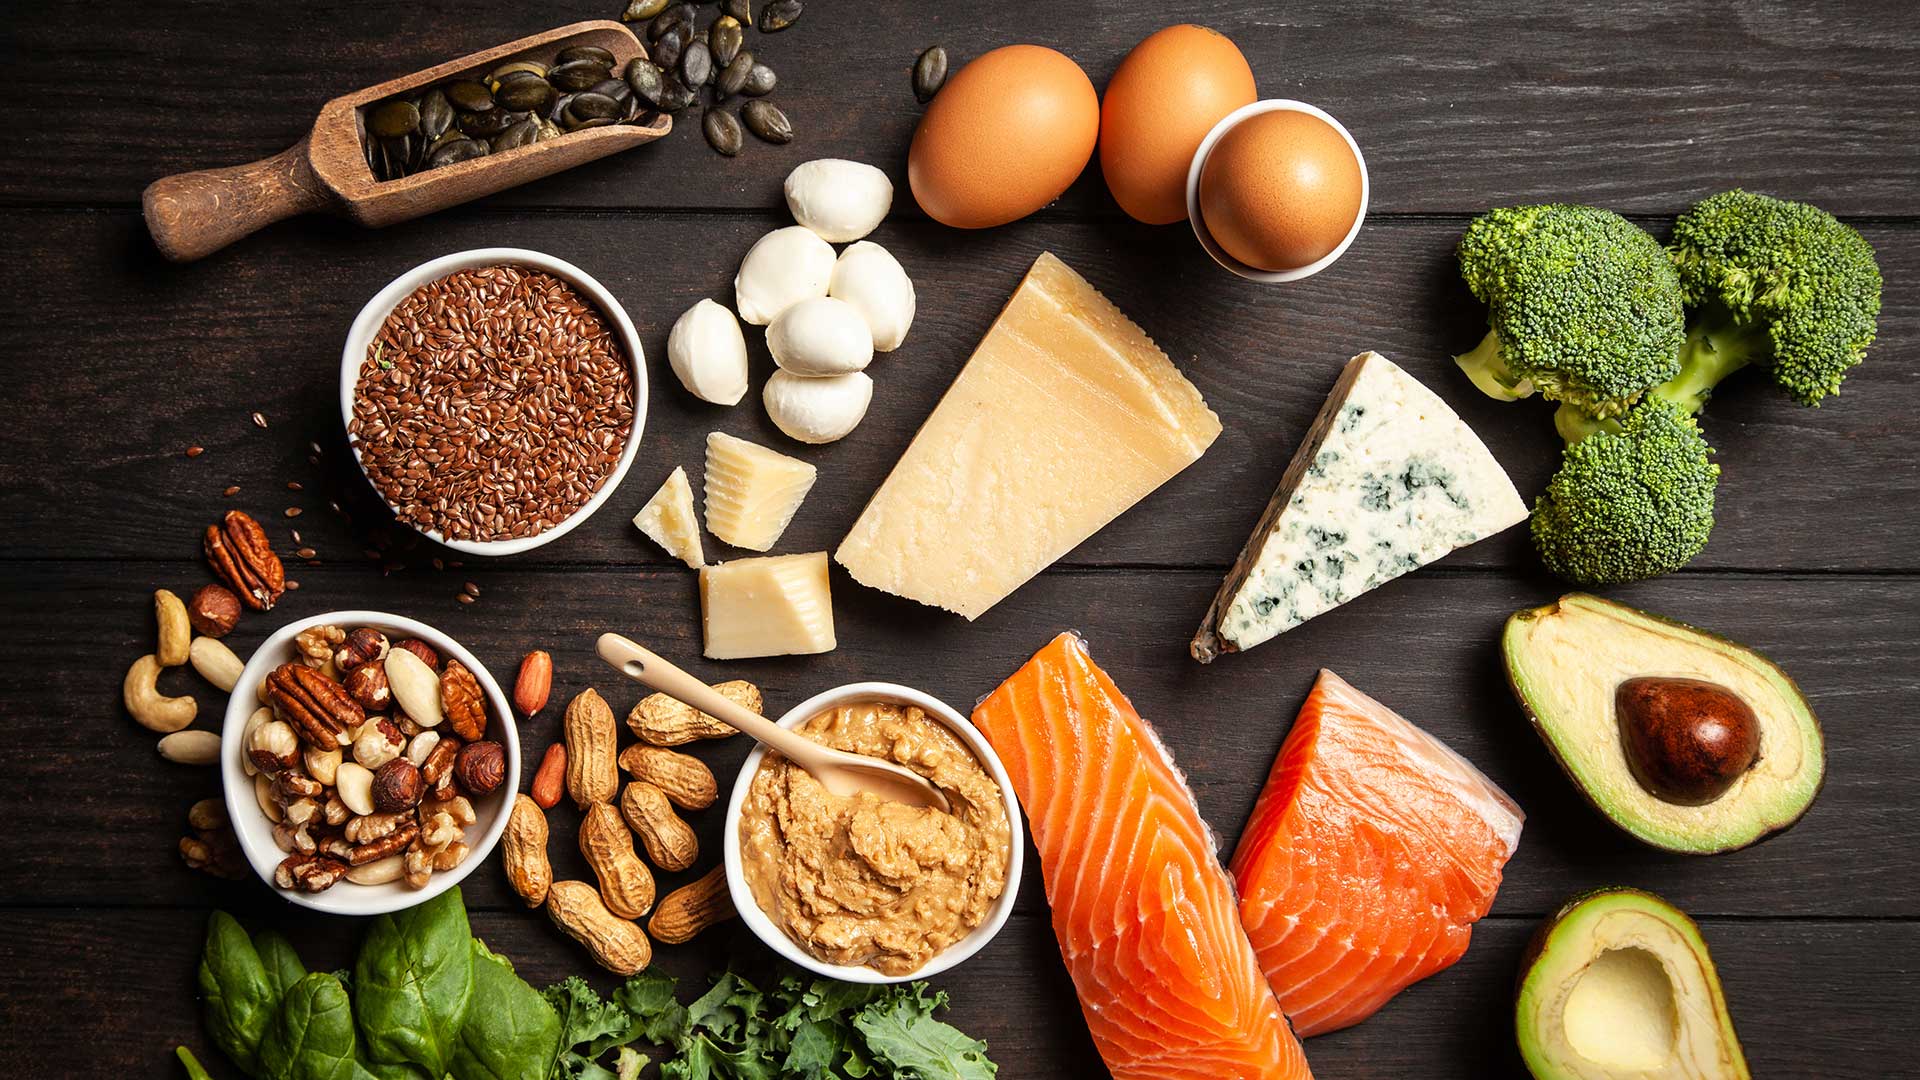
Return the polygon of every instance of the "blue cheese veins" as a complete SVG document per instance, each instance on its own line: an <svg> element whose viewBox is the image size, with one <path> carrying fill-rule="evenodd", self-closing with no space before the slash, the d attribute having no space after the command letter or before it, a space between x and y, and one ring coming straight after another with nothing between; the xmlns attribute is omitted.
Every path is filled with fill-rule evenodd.
<svg viewBox="0 0 1920 1080"><path fill-rule="evenodd" d="M1480 440L1439 397L1386 358L1370 351L1353 359L1320 423L1321 442L1302 448L1312 458L1287 472L1293 487L1276 515L1252 538L1237 570L1245 573L1217 616L1216 637L1229 650L1248 649L1394 578L1523 521L1528 513L1514 486Z"/></svg>

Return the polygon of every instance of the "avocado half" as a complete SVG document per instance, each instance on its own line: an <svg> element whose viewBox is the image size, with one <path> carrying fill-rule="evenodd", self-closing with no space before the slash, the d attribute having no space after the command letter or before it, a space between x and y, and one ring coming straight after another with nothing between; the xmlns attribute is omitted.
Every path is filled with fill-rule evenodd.
<svg viewBox="0 0 1920 1080"><path fill-rule="evenodd" d="M1516 1001L1516 1038L1525 1063L1537 1080L1747 1080L1750 1076L1707 945L1693 920L1660 897L1632 888L1612 888L1576 896L1538 928L1522 962Z"/></svg>
<svg viewBox="0 0 1920 1080"><path fill-rule="evenodd" d="M1544 606L1518 611L1508 619L1501 642L1509 685L1538 733L1580 792L1615 825L1649 845L1678 853L1709 854L1740 849L1789 827L1807 812L1825 779L1824 739L1813 710L1794 682L1762 654L1710 633L1589 594L1572 593ZM1695 778L1693 798L1658 783L1661 771L1712 771L1699 760L1729 728L1725 715L1701 719L1702 700L1736 708L1747 739L1746 757L1715 759L1722 775ZM1648 726L1629 722L1650 710L1626 704L1634 687L1666 688L1655 697L1671 706L1657 712L1666 741L1638 737Z"/></svg>

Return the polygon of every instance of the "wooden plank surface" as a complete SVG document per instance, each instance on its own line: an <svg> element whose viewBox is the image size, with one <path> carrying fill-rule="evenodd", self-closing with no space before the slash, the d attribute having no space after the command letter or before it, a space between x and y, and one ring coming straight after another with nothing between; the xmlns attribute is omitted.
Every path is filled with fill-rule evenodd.
<svg viewBox="0 0 1920 1080"><path fill-rule="evenodd" d="M192 267L165 265L147 243L134 201L162 173L250 161L288 146L329 96L554 24L616 14L619 4L502 5L434 0L379 6L104 0L85 9L41 3L7 13L0 58L32 114L0 160L8 419L0 428L0 621L10 652L0 671L0 808L15 825L0 832L0 1058L38 1075L175 1077L174 1042L205 1049L191 987L201 928L214 905L288 931L315 965L344 963L358 926L300 914L256 882L221 883L185 871L171 852L187 805L216 787L213 777L162 763L118 704L119 675L151 636L150 589L202 583L196 533L230 505L260 513L284 552L296 527L319 561L291 567L304 587L231 638L243 653L285 619L363 605L416 616L457 635L502 677L533 646L556 655L555 705L522 729L529 754L554 737L564 696L596 684L622 712L638 697L589 656L594 633L623 628L708 675L756 678L775 711L829 685L872 677L916 684L965 710L1059 628L1081 630L1190 775L1202 812L1229 846L1316 668L1328 665L1463 751L1517 798L1530 817L1500 896L1463 961L1357 1028L1308 1043L1317 1076L1519 1077L1508 995L1521 948L1537 919L1578 888L1632 883L1700 915L1758 1077L1920 1077L1920 848L1911 841L1920 800L1920 461L1910 435L1920 398L1920 149L1920 7L1894 0L1813 6L1787 0L1435 5L1322 1L810 3L800 26L763 42L800 141L720 160L689 123L663 142L433 218L373 233L321 218L286 223ZM1836 401L1803 411L1749 374L1715 400L1706 423L1724 469L1714 541L1688 571L1611 594L1761 647L1801 682L1825 722L1828 786L1801 825L1762 846L1710 859L1658 855L1622 837L1579 799L1526 726L1499 676L1493 639L1506 613L1558 595L1518 531L1474 547L1245 654L1200 669L1184 656L1187 637L1339 367L1364 347L1390 354L1461 410L1530 497L1556 465L1545 406L1494 404L1471 391L1446 358L1476 342L1484 319L1455 274L1450 250L1470 215L1498 203L1570 199L1621 208L1658 234L1691 199L1736 184L1815 201L1859 225L1888 277L1879 343ZM1052 250L1085 274L1166 346L1224 419L1226 432L1201 462L974 624L832 578L842 648L822 658L700 663L693 577L636 535L626 520L674 464L696 469L709 429L785 445L754 402L729 411L690 401L663 363L666 328L697 298L728 299L736 262L757 236L786 222L778 185L793 163L831 154L875 162L895 177L896 212L877 235L914 275L921 312L905 348L877 362L873 413L847 442L804 452L822 477L781 551L835 544L1039 251ZM907 194L903 150L917 114L907 70L920 48L942 42L958 62L1002 43L1030 41L1065 49L1100 86L1132 42L1173 20L1211 24L1235 37L1269 95L1309 99L1343 118L1365 147L1374 183L1373 215L1351 252L1327 274L1284 288L1250 286L1213 269L1182 226L1148 229L1120 216L1093 166L1060 202L1014 227L964 234L927 222ZM517 560L431 568L438 551L392 528L344 452L337 402L339 343L355 311L393 275L429 257L491 243L538 247L580 264L614 290L641 329L655 392L639 463L602 515L558 544ZM989 1039L1005 1080L1102 1075L1053 942L1036 873L994 946L941 979L962 1029ZM523 911L491 864L469 879L475 927L537 983L591 966L542 916ZM766 955L737 924L659 957L683 978ZM554 813L560 871L583 874L566 810ZM747 747L699 747L727 784ZM209 726L224 702L183 672L168 685L196 688ZM717 850L719 813L691 815L707 851ZM479 604L453 601L466 580L483 587ZM756 385L771 364L751 334Z"/></svg>
<svg viewBox="0 0 1920 1080"><path fill-rule="evenodd" d="M777 198L780 164L821 156L856 156L901 173L907 137L918 114L908 75L919 50L942 42L957 63L997 45L1027 41L1061 49L1080 62L1099 87L1133 43L1171 21L1201 22L1231 35L1249 58L1263 96L1303 98L1325 107L1353 130L1370 162L1376 212L1477 211L1488 199L1557 200L1574 190L1603 205L1663 213L1738 180L1751 186L1793 190L1844 214L1920 213L1920 193L1911 182L1920 154L1909 140L1920 57L1920 14L1903 0L1811 7L1793 0L1585 3L1425 5L1379 0L1191 0L1180 5L945 1L939 3L814 3L794 29L755 43L781 75L776 97L801 136L784 151L759 145L723 166L699 142L696 120L659 145L496 197L499 206L763 207ZM21 5L0 50L18 92L38 103L23 151L0 160L0 198L31 203L129 203L149 181L170 172L237 164L276 153L299 138L326 99L550 26L618 14L620 2L585 0L525 7L428 0L358 9L256 4L212 14L187 0L112 0L87 6L87 23L111 32L80 32L62 4ZM1095 168L1055 212L1116 215Z"/></svg>

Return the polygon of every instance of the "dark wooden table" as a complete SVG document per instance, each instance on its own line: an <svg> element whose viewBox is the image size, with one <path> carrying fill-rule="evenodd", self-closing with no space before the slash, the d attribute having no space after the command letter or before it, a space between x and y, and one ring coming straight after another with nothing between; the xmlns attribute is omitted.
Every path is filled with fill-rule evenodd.
<svg viewBox="0 0 1920 1080"><path fill-rule="evenodd" d="M285 619L346 606L404 612L461 637L503 678L535 646L556 656L555 701L595 684L623 711L639 696L589 658L597 631L624 629L709 675L755 678L776 710L845 680L891 678L968 707L1060 628L1077 628L1179 757L1207 818L1229 845L1317 667L1331 666L1480 763L1529 813L1499 901L1459 966L1410 990L1365 1024L1307 1045L1321 1077L1515 1077L1509 990L1522 944L1539 918L1576 889L1622 883L1660 891L1702 922L1756 1076L1849 1078L1916 1074L1920 1004L1920 461L1913 439L1920 329L1920 18L1908 3L1630 2L1571 6L1322 2L811 4L799 27L764 43L799 141L719 159L688 122L664 142L384 233L314 218L281 225L193 266L166 265L146 242L136 199L161 174L253 160L289 145L331 95L562 22L618 14L619 2L515 5L429 0L377 5L102 0L86 5L22 4L5 15L0 61L13 86L0 172L7 404L0 430L0 635L0 811L0 1071L23 1076L177 1076L169 1047L184 1041L227 1076L199 1026L192 976L206 912L217 906L286 930L316 966L345 961L356 926L300 913L254 882L221 883L186 870L173 852L187 805L217 789L213 773L165 764L118 703L121 672L151 644L150 590L201 585L198 531L231 506L266 519L283 551L296 527L319 558L291 567L302 588L229 639L243 653ZM1517 529L1376 591L1254 653L1201 669L1184 655L1192 628L1344 358L1374 347L1411 369L1464 413L1530 496L1553 470L1556 442L1543 406L1500 406L1477 395L1446 359L1479 339L1482 315L1455 276L1450 249L1468 217L1493 204L1564 199L1613 206L1658 232L1692 200L1735 184L1817 202L1857 225L1878 250L1887 283L1879 343L1836 401L1804 411L1749 377L1716 398L1706 422L1725 471L1713 544L1687 571L1613 594L1763 648L1803 684L1825 722L1830 777L1805 822L1772 843L1712 859L1656 855L1616 833L1582 803L1527 728L1500 679L1493 642L1506 613L1558 595ZM1205 459L973 625L834 577L840 648L828 656L727 664L701 662L694 578L626 523L672 465L698 466L704 433L715 428L787 447L752 400L729 411L690 400L661 361L667 327L695 298L721 296L750 241L786 220L778 185L791 166L818 155L870 160L895 176L896 212L877 234L914 275L921 311L905 348L879 361L873 414L846 442L808 452L822 477L780 550L815 550L836 543L1037 253L1051 249L1090 278L1174 355L1227 425ZM1055 206L1008 228L964 234L925 220L906 191L903 154L917 114L907 71L920 48L942 42L959 61L1006 42L1042 42L1075 56L1099 86L1136 40L1176 19L1225 30L1251 59L1263 94L1313 100L1344 119L1368 153L1373 216L1342 263L1304 284L1260 288L1215 270L1183 227L1145 228L1119 214L1094 168ZM614 289L643 331L654 393L639 463L603 513L563 541L523 557L435 570L437 551L385 526L345 453L336 400L339 342L359 305L398 272L441 253L493 243L534 247L576 262ZM955 1024L988 1040L1006 1078L1102 1075L1055 948L1036 872L999 941L946 978ZM474 927L538 983L590 968L586 956L515 901L492 864L468 880ZM683 976L759 951L737 923L660 959ZM566 814L554 845L561 873L581 874ZM556 706L522 729L533 753L555 735ZM727 776L745 746L701 750ZM210 719L225 701L183 674ZM719 814L695 818L714 851Z"/></svg>

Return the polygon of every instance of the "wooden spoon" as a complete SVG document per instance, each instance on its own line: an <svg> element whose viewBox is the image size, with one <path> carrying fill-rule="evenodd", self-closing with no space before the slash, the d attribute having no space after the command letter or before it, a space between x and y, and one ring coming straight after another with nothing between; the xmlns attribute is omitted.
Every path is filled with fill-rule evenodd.
<svg viewBox="0 0 1920 1080"><path fill-rule="evenodd" d="M597 641L601 658L630 678L723 721L791 759L835 795L848 798L867 791L887 800L951 811L946 795L922 776L896 763L828 747L771 721L729 700L701 681L623 636L604 632Z"/></svg>
<svg viewBox="0 0 1920 1080"><path fill-rule="evenodd" d="M521 39L333 99L323 106L309 134L281 154L245 165L173 175L154 182L143 193L143 212L157 248L171 261L199 259L271 223L300 213L330 211L369 227L387 226L492 193L662 137L672 129L671 117L660 113L648 124L617 124L580 130L557 138L384 182L376 180L364 155L365 109L388 98L464 75L479 76L506 62L523 58L549 64L558 51L574 45L597 45L616 56L616 74L644 50L630 29L617 22L601 20L576 23Z"/></svg>

